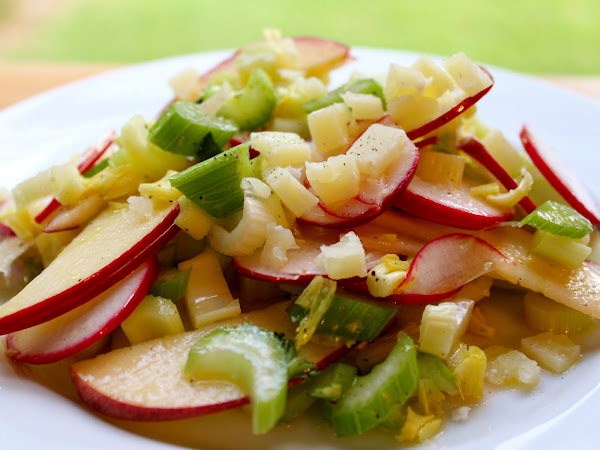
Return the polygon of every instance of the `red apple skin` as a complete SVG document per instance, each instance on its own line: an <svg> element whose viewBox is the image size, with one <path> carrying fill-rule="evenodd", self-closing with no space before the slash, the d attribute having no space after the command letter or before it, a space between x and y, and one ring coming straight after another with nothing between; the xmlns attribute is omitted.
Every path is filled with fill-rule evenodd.
<svg viewBox="0 0 600 450"><path fill-rule="evenodd" d="M453 189L449 192L418 178L414 178L405 191L401 193L395 201L394 206L414 215L439 224L465 229L479 230L513 218L515 209L502 209L496 208L472 196L469 191L471 185L464 182L462 187Z"/></svg>
<svg viewBox="0 0 600 450"><path fill-rule="evenodd" d="M179 229L173 222L179 213L179 206L177 205L170 211L161 224L122 255L114 260L99 271L69 288L43 301L0 318L0 335L15 332L53 319L89 301L127 276L145 260L160 249L176 235Z"/></svg>
<svg viewBox="0 0 600 450"><path fill-rule="evenodd" d="M459 143L458 148L465 153L472 157L485 167L507 190L515 189L518 185L510 175L494 158L480 141L475 138L468 138ZM518 203L528 214L536 209L536 205L532 202L530 198L526 196Z"/></svg>
<svg viewBox="0 0 600 450"><path fill-rule="evenodd" d="M129 277L135 277L139 279L139 284L132 290L125 291L121 290L113 294L121 297L116 309L106 322L97 325L92 329L88 329L86 335L73 342L66 342L63 338L57 348L51 341L47 343L48 347L42 350L38 349L32 352L26 347L20 346L20 334L26 334L38 327L44 327L56 333L56 325L51 321L8 335L6 341L7 353L14 361L32 364L49 364L66 358L88 347L110 333L128 317L148 293L158 275L160 268L157 258L154 256L147 260L135 271ZM79 327L89 327L87 321L92 315L96 316L96 309L79 313L76 308L68 313L70 321L77 323ZM121 283L127 281L127 276ZM60 316L54 320L60 320Z"/></svg>
<svg viewBox="0 0 600 450"><path fill-rule="evenodd" d="M535 165L550 184L566 201L569 205L595 225L600 224L600 209L585 187L571 174L567 170L558 159L552 150L539 140L539 138L525 124L520 131L520 138L526 151Z"/></svg>
<svg viewBox="0 0 600 450"><path fill-rule="evenodd" d="M489 71L483 67L480 68L490 77L492 84L475 95L465 99L445 113L433 120L416 129L407 132L407 136L412 140L422 137L428 134L444 125L460 115L476 103L485 95L490 91L494 84L494 80Z"/></svg>

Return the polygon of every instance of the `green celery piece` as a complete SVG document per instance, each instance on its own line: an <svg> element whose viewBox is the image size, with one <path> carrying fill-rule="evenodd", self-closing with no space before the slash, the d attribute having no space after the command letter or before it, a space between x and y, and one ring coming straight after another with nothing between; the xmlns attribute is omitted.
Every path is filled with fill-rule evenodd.
<svg viewBox="0 0 600 450"><path fill-rule="evenodd" d="M575 239L583 238L593 231L593 226L589 220L570 207L553 201L547 201L519 222L521 226L526 225L530 225L538 229L554 235L567 237Z"/></svg>
<svg viewBox="0 0 600 450"><path fill-rule="evenodd" d="M334 295L331 301L325 302L314 297L314 303L309 305L304 304L302 295L288 307L288 315L293 322L300 324L298 328L299 332L304 330L303 320L313 325L314 331L325 334L338 337L350 341L364 341L369 342L376 338L395 315L398 310L393 306L387 305L344 294L342 295ZM309 287L303 292L310 292Z"/></svg>
<svg viewBox="0 0 600 450"><path fill-rule="evenodd" d="M183 298L185 295L191 272L191 268L184 270L180 270L173 268L162 271L157 278L150 290L150 295L159 296L170 300L176 302Z"/></svg>
<svg viewBox="0 0 600 450"><path fill-rule="evenodd" d="M386 102L382 87L376 80L368 78L370 79L361 79L349 82L328 93L324 96L318 99L307 102L303 106L304 113L310 113L316 110L321 109L336 103L341 103L343 100L341 95L347 92L375 95L381 99L384 109L386 109Z"/></svg>
<svg viewBox="0 0 600 450"><path fill-rule="evenodd" d="M90 178L92 177L103 170L109 166L109 159L107 158L97 163L89 169L84 173L81 175L85 178Z"/></svg>
<svg viewBox="0 0 600 450"><path fill-rule="evenodd" d="M354 384L338 402L330 406L327 415L337 435L341 437L346 436L359 435L385 422L402 405L413 395L416 390L419 376L418 372L416 352L412 339L404 333L399 333L397 343L388 356L382 363L378 365L366 376L358 377Z"/></svg>
<svg viewBox="0 0 600 450"><path fill-rule="evenodd" d="M253 430L255 434L263 434L273 428L284 412L287 392L288 355L280 338L274 333L250 324L245 323L232 327L220 327L200 339L191 349L184 370L184 376L192 380L220 379L233 381L249 394L253 411Z"/></svg>
<svg viewBox="0 0 600 450"><path fill-rule="evenodd" d="M244 89L225 102L225 104L218 111L217 115L230 120L237 124L242 131L251 131L256 129L271 119L271 116L277 102L277 97L275 89L269 77L265 71L261 69L255 69L252 73L248 82Z"/></svg>
<svg viewBox="0 0 600 450"><path fill-rule="evenodd" d="M238 130L234 123L224 118L208 116L203 111L200 105L190 102L179 101L170 105L149 130L148 138L151 143L166 151L178 154L197 157L202 160L212 156L213 148L209 145L207 150L204 145L207 135L211 136L214 143L220 150Z"/></svg>
<svg viewBox="0 0 600 450"><path fill-rule="evenodd" d="M169 179L172 186L213 217L221 218L239 210L243 207L244 195L240 185L241 179L252 174L254 169L249 156L249 144L242 144L199 163L173 176Z"/></svg>
<svg viewBox="0 0 600 450"><path fill-rule="evenodd" d="M455 376L442 360L436 356L425 353L419 352L417 356L417 361L420 378L427 378L431 380L439 390L447 393L451 395L456 395L458 392L458 384Z"/></svg>

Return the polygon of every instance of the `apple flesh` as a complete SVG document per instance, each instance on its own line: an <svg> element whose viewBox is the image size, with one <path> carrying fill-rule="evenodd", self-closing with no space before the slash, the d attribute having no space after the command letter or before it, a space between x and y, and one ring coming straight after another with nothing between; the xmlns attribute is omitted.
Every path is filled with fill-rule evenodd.
<svg viewBox="0 0 600 450"><path fill-rule="evenodd" d="M91 222L61 253L53 262L14 297L0 307L0 334L12 333L50 320L75 308L92 299L128 275L145 260L168 242L180 230L173 222L179 213L179 206L156 211L148 218L127 207L120 207L108 209Z"/></svg>
<svg viewBox="0 0 600 450"><path fill-rule="evenodd" d="M149 291L157 276L160 269L157 258L153 257L146 261L127 277L92 300L52 320L30 328L9 334L6 341L7 353L14 361L33 364L48 364L64 359L91 345L105 336L116 328L137 306Z"/></svg>
<svg viewBox="0 0 600 450"><path fill-rule="evenodd" d="M119 419L152 421L173 420L214 413L249 403L249 398L233 383L217 380L204 380L191 383L183 377L183 371L190 349L199 339L219 326L233 325L244 322L282 333L289 337L295 336L295 325L289 320L285 311L287 303L279 303L262 310L247 313L225 321L205 326L193 331L150 341L101 355L93 359L79 362L71 366L71 376L79 396L86 405L97 412ZM345 354L346 347L309 343L299 350L299 356L315 364L318 371Z"/></svg>
<svg viewBox="0 0 600 450"><path fill-rule="evenodd" d="M532 161L555 190L565 199L568 204L595 225L600 224L600 209L595 201L581 182L566 169L562 161L559 160L553 150L546 145L531 131L527 125L524 125L520 133L520 138L525 149Z"/></svg>
<svg viewBox="0 0 600 450"><path fill-rule="evenodd" d="M511 220L514 216L514 208L501 209L471 195L470 189L475 183L464 179L460 188L450 188L446 185L430 183L418 177L414 177L407 189L398 196L394 203L395 206L416 216L438 223L458 228L471 229L482 229L507 220Z"/></svg>
<svg viewBox="0 0 600 450"><path fill-rule="evenodd" d="M51 233L76 229L84 225L90 220L97 215L100 210L105 206L105 202L98 194L87 198L81 201L72 207L64 207L58 210L43 230L44 233Z"/></svg>
<svg viewBox="0 0 600 450"><path fill-rule="evenodd" d="M489 152L481 142L475 138L468 138L461 141L458 146L459 149L473 158L481 164L508 190L515 189L518 185L514 179L510 175L496 160ZM532 202L530 198L526 196L518 203L528 214L536 209L536 205Z"/></svg>

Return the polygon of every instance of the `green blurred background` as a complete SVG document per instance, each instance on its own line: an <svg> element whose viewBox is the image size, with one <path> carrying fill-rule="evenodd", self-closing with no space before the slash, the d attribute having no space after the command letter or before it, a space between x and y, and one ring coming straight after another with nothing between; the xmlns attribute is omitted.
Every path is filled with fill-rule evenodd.
<svg viewBox="0 0 600 450"><path fill-rule="evenodd" d="M476 60L526 72L565 74L600 74L600 0L279 0L19 0L0 0L0 60L66 61L128 63L199 51L238 47L259 37L263 27L278 27L287 35L314 35L339 40L352 45L403 49L440 54L449 54L462 50Z"/></svg>

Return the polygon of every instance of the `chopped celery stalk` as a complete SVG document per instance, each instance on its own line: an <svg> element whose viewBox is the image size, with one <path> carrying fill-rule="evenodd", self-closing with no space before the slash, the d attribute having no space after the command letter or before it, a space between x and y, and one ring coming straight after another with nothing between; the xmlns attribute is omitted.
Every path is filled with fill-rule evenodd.
<svg viewBox="0 0 600 450"><path fill-rule="evenodd" d="M192 380L220 379L229 380L239 385L250 396L253 412L253 433L258 434L266 433L275 425L285 410L288 376L288 355L280 338L274 333L250 324L241 324L234 327L221 327L200 339L191 349L183 373Z"/></svg>
<svg viewBox="0 0 600 450"><path fill-rule="evenodd" d="M337 282L319 276L314 278L297 299L288 308L288 312L292 321L298 323L297 332L295 340L297 349L308 342L315 332L335 295Z"/></svg>
<svg viewBox="0 0 600 450"><path fill-rule="evenodd" d="M225 103L219 110L217 114L236 123L242 131L251 131L256 129L270 120L277 101L275 89L269 77L265 71L261 69L255 69L252 73L248 82L244 89L225 102Z"/></svg>
<svg viewBox="0 0 600 450"><path fill-rule="evenodd" d="M405 405L401 405L394 408L388 416L388 417L378 426L388 432L397 433L401 430L405 422L407 413L407 409Z"/></svg>
<svg viewBox="0 0 600 450"><path fill-rule="evenodd" d="M591 316L571 308L534 292L529 292L525 295L524 306L525 318L529 326L535 329L543 331L552 331L559 334L569 334L587 330L594 324L594 320Z"/></svg>
<svg viewBox="0 0 600 450"><path fill-rule="evenodd" d="M110 159L106 158L96 164L89 169L84 173L82 174L84 178L90 178L92 177L103 170L109 166L109 160Z"/></svg>
<svg viewBox="0 0 600 450"><path fill-rule="evenodd" d="M329 418L338 436L345 436L358 435L383 423L397 408L408 400L417 389L418 373L416 351L411 338L403 332L398 335L398 342L384 362L375 367L370 374L359 378L347 392L329 411Z"/></svg>
<svg viewBox="0 0 600 450"><path fill-rule="evenodd" d="M321 98L307 102L303 106L304 113L310 113L316 110L324 108L333 104L343 102L342 94L349 92L360 94L371 94L381 99L384 109L386 108L386 100L384 95L382 86L377 81L370 79L361 79L349 82L331 91Z"/></svg>
<svg viewBox="0 0 600 450"><path fill-rule="evenodd" d="M132 345L153 339L185 332L184 327L177 308L171 300L151 295L147 295L126 320L122 322L121 327Z"/></svg>
<svg viewBox="0 0 600 450"><path fill-rule="evenodd" d="M288 309L291 320L300 323L299 330L303 329L302 320L309 320L317 332L344 339L351 342L360 341L369 342L376 338L395 315L397 311L395 307L350 296L344 293L344 295L335 295L326 306L315 302L315 306L306 307L299 301L302 296Z"/></svg>
<svg viewBox="0 0 600 450"><path fill-rule="evenodd" d="M554 235L563 236L575 239L583 238L593 231L593 226L589 220L570 207L553 201L547 201L521 220L520 225L530 225L538 229Z"/></svg>
<svg viewBox="0 0 600 450"><path fill-rule="evenodd" d="M185 270L168 269L160 273L152 288L151 286L150 294L168 299L174 302L176 302L185 296L186 291L191 271L191 267Z"/></svg>
<svg viewBox="0 0 600 450"><path fill-rule="evenodd" d="M198 105L190 102L174 102L149 130L148 138L151 143L166 151L173 153L197 157L202 160L214 155L215 146L220 150L238 130L232 122L224 118L207 116Z"/></svg>
<svg viewBox="0 0 600 450"><path fill-rule="evenodd" d="M286 405L286 410L282 417L282 422L289 422L305 411L318 399L322 399L334 401L338 400L352 385L356 378L356 368L342 363L336 363L321 372L319 372L304 382L292 388L288 393L288 397Z"/></svg>
<svg viewBox="0 0 600 450"><path fill-rule="evenodd" d="M419 377L422 379L426 378L432 381L438 389L451 395L458 394L456 377L441 359L435 356L426 353L418 352L417 361L419 372Z"/></svg>
<svg viewBox="0 0 600 450"><path fill-rule="evenodd" d="M242 144L199 163L175 175L170 178L171 185L206 212L216 218L221 218L241 209L244 202L244 194L241 188L241 179L251 175L253 168L250 162L249 149L249 144Z"/></svg>
<svg viewBox="0 0 600 450"><path fill-rule="evenodd" d="M532 245L532 252L562 264L568 268L573 269L578 268L590 254L592 249L589 247L571 238L563 236L554 235L538 229L535 233Z"/></svg>
<svg viewBox="0 0 600 450"><path fill-rule="evenodd" d="M463 300L455 302L443 302L436 305L431 304L426 306L421 320L419 342L421 351L437 356L442 359L446 358L454 346L462 336L466 330L472 314L474 302L470 300Z"/></svg>

